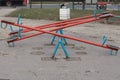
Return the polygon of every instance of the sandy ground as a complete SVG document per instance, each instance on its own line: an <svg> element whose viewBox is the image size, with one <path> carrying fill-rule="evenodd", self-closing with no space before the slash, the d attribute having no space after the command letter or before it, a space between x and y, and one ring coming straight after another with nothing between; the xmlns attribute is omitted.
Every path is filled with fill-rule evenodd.
<svg viewBox="0 0 120 80"><path fill-rule="evenodd" d="M46 34L35 37L21 41L19 41L15 43L15 47L8 47L7 43L6 42L7 34L9 31L8 29L4 30L5 29L0 29L0 75L0 79L21 80L120 80L120 69L119 71L120 65L120 52L119 50L118 55L114 56L115 55L112 56L109 54L110 50L82 43L70 40L67 40L68 44L68 45L65 46L71 58L69 61L65 59L64 60L65 56L61 47L57 52L57 56L56 54L57 59L56 61L49 59L52 55L55 45L50 45L50 40L51 42L52 35L50 35ZM91 22L93 23L89 23L68 28L64 30L64 34L75 36L79 38L85 39L99 43L101 43L102 36L105 35L109 38L108 39L107 43L111 44L115 44L119 46L120 46L120 26L104 24L102 24L95 22ZM38 20L22 19L23 23L23 24L33 26L40 25L48 23L52 23L54 21ZM16 22L17 18L0 17L0 19L2 19ZM57 39L56 39L54 44L57 43Z"/></svg>

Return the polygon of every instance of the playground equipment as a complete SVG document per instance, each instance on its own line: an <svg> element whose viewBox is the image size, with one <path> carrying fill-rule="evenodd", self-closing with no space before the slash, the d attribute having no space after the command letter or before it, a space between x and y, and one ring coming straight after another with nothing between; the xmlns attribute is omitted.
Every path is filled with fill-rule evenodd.
<svg viewBox="0 0 120 80"><path fill-rule="evenodd" d="M108 18L107 21L109 23L119 23L120 17L120 16L113 16L115 17Z"/></svg>
<svg viewBox="0 0 120 80"><path fill-rule="evenodd" d="M98 8L103 9L107 10L105 9L107 9L107 4L109 3L105 2L97 2L96 5L97 10Z"/></svg>
<svg viewBox="0 0 120 80"><path fill-rule="evenodd" d="M54 38L53 36L51 44L53 44L55 37L56 36L58 36L59 37L58 42L56 45L55 49L54 50L52 58L54 58L56 54L57 50L59 46L60 45L61 45L67 59L68 57L69 59L69 56L62 40L63 39L65 43L67 43L66 40L66 39L70 39L76 41L82 42L88 44L93 45L95 46L104 48L112 50L111 51L111 55L113 54L112 52L115 51L116 55L120 47L115 46L113 45L109 45L105 44L105 43L107 39L104 35L103 38L102 44L86 40L71 36L65 35L63 33L62 29L75 26L76 25L82 24L98 20L106 18L113 17L113 14L112 14L108 12L104 13L98 14L88 16L77 18L67 20L56 22L50 24L39 26L34 27L26 26L22 24L19 23L20 19L18 16L18 23L11 22L3 20L1 20L1 24L5 24L11 26L19 27L20 28L16 31L12 30L12 27L11 29L12 33L11 31L9 35L11 36L18 35L14 37L7 41L8 44L12 43L14 47L14 42L17 41L23 40L28 38L43 34L46 34L44 33L54 35ZM21 34L28 32L30 32L31 31L38 31L38 33L27 35L29 36L22 36ZM49 27L49 30L44 30L47 29L48 29ZM56 33L54 32L52 31L56 31Z"/></svg>

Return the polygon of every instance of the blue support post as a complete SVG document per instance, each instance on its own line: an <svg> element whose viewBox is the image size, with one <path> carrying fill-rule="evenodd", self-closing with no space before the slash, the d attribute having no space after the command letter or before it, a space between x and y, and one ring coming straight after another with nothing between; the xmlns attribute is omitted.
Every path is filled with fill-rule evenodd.
<svg viewBox="0 0 120 80"><path fill-rule="evenodd" d="M109 22L115 22L117 18L118 20L120 17L120 16L115 16L113 17L108 19Z"/></svg>
<svg viewBox="0 0 120 80"><path fill-rule="evenodd" d="M18 31L18 32L17 36L13 35L10 35L10 39L14 39L16 37L21 37L19 38L23 37L21 35L21 28L19 27L17 31ZM18 16L17 23L18 24L22 24L20 17L20 13ZM9 48L10 47L14 47L14 42L10 42L12 43L8 43ZM14 32L13 27L11 25L9 26L10 32ZM6 24L6 26L7 26L7 25Z"/></svg>
<svg viewBox="0 0 120 80"><path fill-rule="evenodd" d="M66 58L70 58L69 57L68 53L62 41L62 38L59 38L58 42L55 47L52 57L53 58L54 58L56 54L59 47L60 44L62 48L66 57Z"/></svg>
<svg viewBox="0 0 120 80"><path fill-rule="evenodd" d="M18 31L18 37L22 38L20 37L22 37L21 32L21 28L19 26Z"/></svg>
<svg viewBox="0 0 120 80"><path fill-rule="evenodd" d="M0 28L2 28L2 23L0 23Z"/></svg>
<svg viewBox="0 0 120 80"><path fill-rule="evenodd" d="M102 12L102 8L101 10L99 6L98 9L98 13L101 14Z"/></svg>
<svg viewBox="0 0 120 80"><path fill-rule="evenodd" d="M67 58L69 58L68 52L67 51L63 43L62 44L62 39L61 41L61 45L63 50L66 57Z"/></svg>
<svg viewBox="0 0 120 80"><path fill-rule="evenodd" d="M60 40L58 40L58 42L55 47L53 54L53 58L55 56L58 49L59 48Z"/></svg>
<svg viewBox="0 0 120 80"><path fill-rule="evenodd" d="M53 44L56 37L57 36L53 36L52 41L51 39L51 44ZM57 30L56 33L60 32L58 33L63 34L63 30L61 29L59 30ZM66 38L61 38L63 39L65 44L67 44Z"/></svg>
<svg viewBox="0 0 120 80"><path fill-rule="evenodd" d="M9 48L10 47L14 47L14 42L10 43L12 44L8 43Z"/></svg>
<svg viewBox="0 0 120 80"><path fill-rule="evenodd" d="M0 23L0 28L6 29L7 27L7 23L4 28L2 25L2 23Z"/></svg>
<svg viewBox="0 0 120 80"><path fill-rule="evenodd" d="M61 38L64 40L64 44L67 44L66 38ZM60 30L60 34L63 34L63 30L61 28Z"/></svg>
<svg viewBox="0 0 120 80"><path fill-rule="evenodd" d="M102 38L102 45L104 45L106 43L107 39L108 38L104 35ZM110 55L117 55L118 51L116 51L110 50Z"/></svg>
<svg viewBox="0 0 120 80"><path fill-rule="evenodd" d="M113 50L111 50L110 53L110 55L113 55Z"/></svg>
<svg viewBox="0 0 120 80"><path fill-rule="evenodd" d="M18 31L18 37L22 38L20 37L22 37L21 32L21 28L19 26ZM17 24L22 24L20 16L20 13L18 16Z"/></svg>
<svg viewBox="0 0 120 80"><path fill-rule="evenodd" d="M117 55L118 51L115 51L114 54L113 54L113 50L111 50L110 53L110 55L116 55Z"/></svg>
<svg viewBox="0 0 120 80"><path fill-rule="evenodd" d="M10 32L13 32L14 31L12 26L10 24L9 29L10 27Z"/></svg>
<svg viewBox="0 0 120 80"><path fill-rule="evenodd" d="M53 36L51 43L52 44L53 44L56 37L57 36ZM59 30L57 30L56 32L57 34Z"/></svg>
<svg viewBox="0 0 120 80"><path fill-rule="evenodd" d="M108 38L104 35L102 38L102 45L104 45L106 43L107 39Z"/></svg>
<svg viewBox="0 0 120 80"><path fill-rule="evenodd" d="M94 11L94 16L95 18L97 13L95 9Z"/></svg>
<svg viewBox="0 0 120 80"><path fill-rule="evenodd" d="M14 31L12 25L9 26L10 32L13 32ZM9 42L8 45L10 47L14 47L14 42L11 42L11 45Z"/></svg>
<svg viewBox="0 0 120 80"><path fill-rule="evenodd" d="M2 25L2 22L1 24L1 28L6 29L8 25L7 23L4 28Z"/></svg>
<svg viewBox="0 0 120 80"><path fill-rule="evenodd" d="M108 18L108 22L115 22L115 17L111 17L113 18Z"/></svg>
<svg viewBox="0 0 120 80"><path fill-rule="evenodd" d="M20 22L20 14L18 15L17 24L21 23Z"/></svg>
<svg viewBox="0 0 120 80"><path fill-rule="evenodd" d="M115 55L117 55L118 51L117 52L116 50Z"/></svg>

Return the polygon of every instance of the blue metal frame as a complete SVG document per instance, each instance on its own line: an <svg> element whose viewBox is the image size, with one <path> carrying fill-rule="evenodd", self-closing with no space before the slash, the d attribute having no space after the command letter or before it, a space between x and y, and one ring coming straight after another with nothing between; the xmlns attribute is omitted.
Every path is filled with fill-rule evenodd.
<svg viewBox="0 0 120 80"><path fill-rule="evenodd" d="M12 25L9 26L10 32L13 32L14 31ZM14 42L10 43L12 44L8 43L9 48L10 47L14 47Z"/></svg>
<svg viewBox="0 0 120 80"><path fill-rule="evenodd" d="M19 13L18 17L17 24L22 24L21 18ZM20 37L22 37L21 32L21 28L19 26L18 31L18 37L22 38Z"/></svg>
<svg viewBox="0 0 120 80"><path fill-rule="evenodd" d="M107 39L108 38L104 35L102 38L102 45L104 45L106 43ZM110 55L117 55L118 51L114 51L113 53L113 50L110 50Z"/></svg>
<svg viewBox="0 0 120 80"><path fill-rule="evenodd" d="M98 11L94 10L94 17L96 17L97 12Z"/></svg>
<svg viewBox="0 0 120 80"><path fill-rule="evenodd" d="M14 42L10 43L12 44L8 43L9 48L10 47L14 47Z"/></svg>
<svg viewBox="0 0 120 80"><path fill-rule="evenodd" d="M0 23L0 27L2 28L2 23Z"/></svg>
<svg viewBox="0 0 120 80"><path fill-rule="evenodd" d="M118 51L115 51L114 54L112 49L110 52L110 55L117 55Z"/></svg>
<svg viewBox="0 0 120 80"><path fill-rule="evenodd" d="M53 44L55 40L56 36L53 36L52 41L51 39L51 44ZM56 33L60 32L58 33L63 34L63 30L61 29L59 30L57 30ZM64 44L67 44L67 42L66 38L62 38L63 41L64 39Z"/></svg>
<svg viewBox="0 0 120 80"><path fill-rule="evenodd" d="M14 31L12 26L10 24L9 29L10 27L10 32L13 32Z"/></svg>
<svg viewBox="0 0 120 80"><path fill-rule="evenodd" d="M101 14L102 12L102 8L101 10L99 6L98 9L98 13Z"/></svg>
<svg viewBox="0 0 120 80"><path fill-rule="evenodd" d="M106 43L107 39L108 38L104 35L102 38L102 45L104 45Z"/></svg>
<svg viewBox="0 0 120 80"><path fill-rule="evenodd" d="M17 24L21 23L20 22L20 14L18 15Z"/></svg>
<svg viewBox="0 0 120 80"><path fill-rule="evenodd" d="M2 23L0 23L0 28L6 29L7 27L7 23L4 28L2 25Z"/></svg>
<svg viewBox="0 0 120 80"><path fill-rule="evenodd" d="M120 16L115 16L113 17L108 19L109 22L115 22L117 18L120 18Z"/></svg>
<svg viewBox="0 0 120 80"><path fill-rule="evenodd" d="M61 39L60 37L55 47L52 58L54 58L60 45L61 45L62 48L66 57L66 58L70 58L69 57L68 53L62 41L62 37Z"/></svg>
<svg viewBox="0 0 120 80"><path fill-rule="evenodd" d="M20 19L20 14L18 15L17 24L22 24L21 17ZM21 38L22 37L21 32L21 28L19 26L18 31L18 35L17 36ZM11 25L9 26L10 32L14 32L14 30L12 26ZM14 42L10 43L12 44L8 43L9 48L10 47L14 47Z"/></svg>

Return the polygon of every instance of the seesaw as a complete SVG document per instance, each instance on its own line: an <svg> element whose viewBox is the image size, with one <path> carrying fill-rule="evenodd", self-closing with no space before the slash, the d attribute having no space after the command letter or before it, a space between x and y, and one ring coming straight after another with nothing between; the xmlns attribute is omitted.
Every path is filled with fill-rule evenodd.
<svg viewBox="0 0 120 80"><path fill-rule="evenodd" d="M50 24L40 26L34 27L37 29L42 29L53 28L49 31L55 31L61 29L62 29L76 25L89 22L90 21L91 22L90 18L91 20L93 17L93 22L94 20L98 20L99 19L95 19L93 15L91 16L86 16L81 18L77 18L68 20L57 22ZM25 36L19 39L16 40L12 39L14 40L9 40L8 43L13 41L17 41L28 38L38 35L43 34L41 33L36 33L38 34L34 34L27 36ZM32 31L34 30L29 29L25 29L20 31L22 32L20 33L23 33ZM17 34L18 34L19 31L13 31L8 35ZM98 15L100 16L99 13Z"/></svg>
<svg viewBox="0 0 120 80"><path fill-rule="evenodd" d="M6 21L5 20L1 20L1 23L3 23L7 25L18 27L20 27L18 31L14 31L9 34L10 35L12 35L24 33L32 31L37 31L38 33L27 35L29 36L18 36L14 38L7 41L8 43L9 44L14 42L17 41L25 39L39 35L47 33L48 34L49 34L60 37L57 44L56 45L55 49L54 50L52 58L54 58L56 54L57 50L59 46L60 45L61 45L64 52L66 56L66 58L69 58L69 56L65 47L62 41L62 39L70 39L76 41L82 42L88 44L93 45L95 46L104 48L112 50L111 51L111 55L113 50L114 51L117 52L115 53L116 55L118 51L120 47L112 45L108 45L106 44L105 46L106 38L103 38L103 43L101 44L94 42L86 40L71 36L65 35L61 32L60 34L56 32L56 33L52 31L62 31L62 29L75 26L76 25L78 25L86 23L91 22L102 19L106 18L113 17L113 14L112 14L108 12L101 14L97 14L94 16L95 15L88 16L77 18L67 20L63 21L61 21L45 25L33 27L27 26L17 23ZM23 29L20 29L21 28Z"/></svg>

